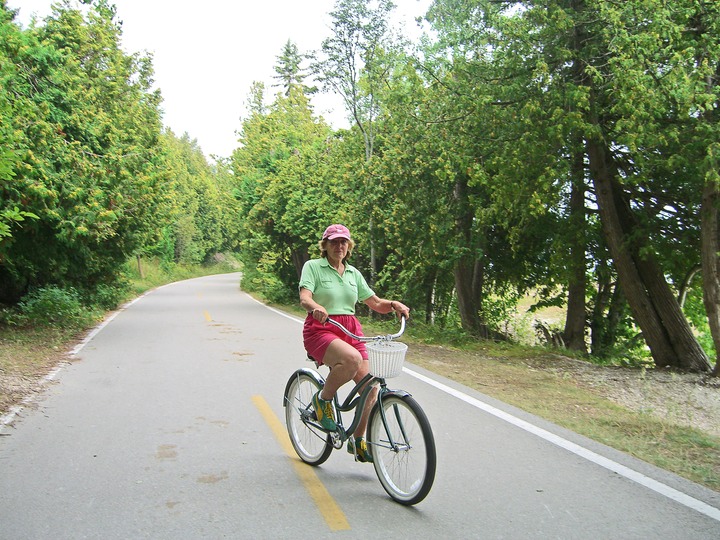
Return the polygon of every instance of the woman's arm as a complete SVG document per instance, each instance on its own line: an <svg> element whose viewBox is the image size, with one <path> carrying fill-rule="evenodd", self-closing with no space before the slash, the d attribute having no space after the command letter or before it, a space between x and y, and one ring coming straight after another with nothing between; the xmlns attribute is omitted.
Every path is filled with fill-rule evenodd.
<svg viewBox="0 0 720 540"><path fill-rule="evenodd" d="M399 314L409 318L410 309L401 302L394 300L393 301L380 298L375 294L364 301L365 304L373 310L379 313L386 314L394 311Z"/></svg>
<svg viewBox="0 0 720 540"><path fill-rule="evenodd" d="M308 289L301 287L300 290L300 304L303 309L309 313L311 313L313 317L320 322L324 322L327 318L328 314L324 307L314 301L312 292Z"/></svg>

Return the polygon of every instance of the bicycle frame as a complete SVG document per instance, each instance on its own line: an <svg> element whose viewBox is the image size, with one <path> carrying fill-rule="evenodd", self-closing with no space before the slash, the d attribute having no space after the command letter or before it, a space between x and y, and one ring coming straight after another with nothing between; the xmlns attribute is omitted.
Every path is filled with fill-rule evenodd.
<svg viewBox="0 0 720 540"><path fill-rule="evenodd" d="M339 433L341 442L347 440L349 433L354 433L360 422L364 409L373 387L376 378L369 374L354 386L341 405L336 394L334 401L337 414L336 424L343 430ZM355 411L350 427L345 428L342 422L342 412L348 413L354 409ZM365 386L361 393L360 389Z"/></svg>
<svg viewBox="0 0 720 540"><path fill-rule="evenodd" d="M325 386L325 378L314 368L300 368L290 377L285 388L283 405L285 409L286 421L291 442L302 461L314 466L320 465L326 461L334 449L340 449L348 440L348 451L358 459L352 438L359 426L373 392L377 392L377 399L369 412L366 439L375 471L385 491L396 501L405 505L415 505L427 496L433 484L436 468L436 450L431 427L423 410L409 392L388 388L386 379L369 373L356 383L342 400L337 391L333 398L336 429L332 431L322 428L310 398ZM334 321L327 319L352 337L365 342L392 341L404 332L404 318L403 327L398 334L372 337L356 336ZM343 413L354 414L350 425L345 427L342 421ZM374 364L378 357L371 357L371 366L382 373L385 366ZM393 375L398 372L390 370Z"/></svg>
<svg viewBox="0 0 720 540"><path fill-rule="evenodd" d="M405 395L411 395L407 392L387 390L386 379L368 374L352 389L342 404L340 404L336 394L334 401L335 407L338 412L337 422L339 427L343 428L339 434L341 443L348 439L348 434L354 433L360 422L365 405L373 386L379 385L378 396L377 400L380 405L381 418L389 438L391 438L390 432L382 405L382 398L389 392ZM366 342L377 341L391 341L401 336L405 330L406 319L403 315L400 319L401 327L397 333L380 336L360 336L351 332L341 324L328 317L327 322L339 328L346 334L360 341ZM346 429L342 424L341 413L348 412L355 409L353 420L350 426ZM392 448L398 448L392 439L390 443ZM359 389L367 385L361 394ZM353 399L356 394L359 394L357 398Z"/></svg>
<svg viewBox="0 0 720 540"><path fill-rule="evenodd" d="M335 408L338 414L336 419L337 425L342 429L330 433L314 420L308 419L307 422L320 431L337 436L339 444L344 443L357 428L359 424L368 398L374 386L379 386L377 401L380 407L381 418L388 434L390 433L382 404L383 398L389 394L404 396L412 395L404 390L389 390L385 379L368 374L356 384L341 404L336 395L334 399ZM312 376L320 386L324 385L324 378L313 369L303 369L297 371ZM351 424L346 428L342 422L342 413L348 413L355 410ZM389 440L390 448L396 449L400 447L395 441ZM289 381L284 394L286 403L289 385ZM366 387L361 392L360 388Z"/></svg>
<svg viewBox="0 0 720 540"><path fill-rule="evenodd" d="M355 385L341 405L335 397L335 404L338 415L339 425L343 428L344 434L343 441L347 439L349 433L354 433L358 426L368 398L374 386L379 386L377 400L381 404L383 399L387 394L391 393L399 395L410 395L407 391L393 390L387 388L386 379L367 374L360 382ZM353 420L350 426L346 428L342 425L341 412L349 412L355 410ZM386 429L387 429L387 424L382 406L380 409ZM360 394L360 388L367 383L367 385ZM359 393L358 398L354 396Z"/></svg>

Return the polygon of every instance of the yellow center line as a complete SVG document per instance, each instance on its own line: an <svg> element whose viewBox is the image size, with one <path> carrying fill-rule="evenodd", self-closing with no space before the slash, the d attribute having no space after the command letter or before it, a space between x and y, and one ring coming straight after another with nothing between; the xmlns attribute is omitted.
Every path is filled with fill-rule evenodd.
<svg viewBox="0 0 720 540"><path fill-rule="evenodd" d="M311 466L304 463L298 458L288 436L285 428L262 396L256 395L252 399L256 407L260 412L281 446L292 462L296 473L318 508L330 529L334 531L341 530L350 530L349 524L342 510L326 489Z"/></svg>
<svg viewBox="0 0 720 540"><path fill-rule="evenodd" d="M211 316L207 310L206 309L203 313L205 318L207 322L211 322L212 321L212 317Z"/></svg>

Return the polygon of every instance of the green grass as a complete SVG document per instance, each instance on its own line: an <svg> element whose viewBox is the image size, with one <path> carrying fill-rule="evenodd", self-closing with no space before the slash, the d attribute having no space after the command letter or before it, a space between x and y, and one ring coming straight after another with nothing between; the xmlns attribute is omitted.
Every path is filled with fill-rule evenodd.
<svg viewBox="0 0 720 540"><path fill-rule="evenodd" d="M515 350L505 345L500 352L492 347L475 351L454 350L449 355L446 348L426 347L420 350L415 345L410 361L484 393L592 439L634 456L720 492L720 438L694 428L674 424L645 412L632 411L613 402L600 389L584 385L555 368L556 358L548 357L547 351L522 348Z"/></svg>
<svg viewBox="0 0 720 540"><path fill-rule="evenodd" d="M175 264L169 265L160 263L157 259L142 260L139 265L136 260L128 262L122 270L128 280L129 286L126 300L129 300L153 288L169 283L202 276L226 273L239 271L239 264L233 259L226 258L221 262L202 266Z"/></svg>
<svg viewBox="0 0 720 540"><path fill-rule="evenodd" d="M436 337L422 334L422 325L413 325L403 340L411 345L408 361L557 424L577 433L684 477L716 491L720 491L720 438L690 427L675 424L647 413L630 410L609 399L602 389L581 383L573 375L571 370L564 371L562 366L569 362L582 362L578 358L566 357L546 348L456 339L454 345L438 344ZM365 320L363 324L367 334L381 334L393 331L398 326L395 321L378 322ZM592 366L596 369L619 370L615 367Z"/></svg>

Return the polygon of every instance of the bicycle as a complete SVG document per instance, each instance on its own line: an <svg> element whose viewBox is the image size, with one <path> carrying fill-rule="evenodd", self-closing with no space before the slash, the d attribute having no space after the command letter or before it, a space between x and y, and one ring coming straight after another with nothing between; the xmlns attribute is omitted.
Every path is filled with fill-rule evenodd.
<svg viewBox="0 0 720 540"><path fill-rule="evenodd" d="M348 438L355 440L352 436L358 425L367 400L373 387L379 386L377 400L369 415L366 438L378 479L391 498L404 505L415 505L426 497L433 485L436 468L436 450L433 433L426 415L415 399L407 391L387 388L386 380L401 374L407 344L394 341L404 333L406 320L402 316L400 332L394 334L370 337L355 335L338 322L331 319L327 321L355 339L366 342L371 372L356 385L341 404L336 394L333 401L337 431L327 431L318 422L310 398L324 386L325 380L316 370L305 368L298 369L287 382L284 394L284 403L287 429L293 446L301 460L317 467L326 461L334 449L340 449ZM353 419L349 427L343 428L342 414L354 410Z"/></svg>

